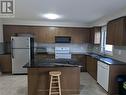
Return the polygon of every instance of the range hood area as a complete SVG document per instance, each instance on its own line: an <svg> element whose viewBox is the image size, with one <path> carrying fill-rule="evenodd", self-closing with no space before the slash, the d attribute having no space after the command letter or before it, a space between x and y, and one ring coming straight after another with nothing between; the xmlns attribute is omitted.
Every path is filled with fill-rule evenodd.
<svg viewBox="0 0 126 95"><path fill-rule="evenodd" d="M71 43L71 37L69 36L55 36L55 43Z"/></svg>

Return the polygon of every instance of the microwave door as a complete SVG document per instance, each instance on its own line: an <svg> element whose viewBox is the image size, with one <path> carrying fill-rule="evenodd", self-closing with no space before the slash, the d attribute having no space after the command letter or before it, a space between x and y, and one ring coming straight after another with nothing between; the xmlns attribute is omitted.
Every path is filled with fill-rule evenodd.
<svg viewBox="0 0 126 95"><path fill-rule="evenodd" d="M55 43L70 43L71 41L71 37L63 36L56 36L55 39Z"/></svg>

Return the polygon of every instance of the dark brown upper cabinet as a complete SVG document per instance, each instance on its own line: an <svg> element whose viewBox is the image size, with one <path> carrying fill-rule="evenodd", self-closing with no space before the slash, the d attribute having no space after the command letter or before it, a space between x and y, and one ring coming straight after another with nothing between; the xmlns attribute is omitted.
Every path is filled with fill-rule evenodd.
<svg viewBox="0 0 126 95"><path fill-rule="evenodd" d="M55 36L70 36L71 38L71 43L89 43L90 35L90 28L74 27L53 27L49 26L51 27L47 26L34 26L18 25L5 25L3 26L4 40L6 42L10 42L11 36L15 34L15 33L18 34L32 34L34 37L36 42L45 43L55 43Z"/></svg>
<svg viewBox="0 0 126 95"><path fill-rule="evenodd" d="M126 17L122 17L118 18L108 22L107 27L107 36L106 41L107 39L107 44L118 45L126 45L126 36L125 38L126 34Z"/></svg>
<svg viewBox="0 0 126 95"><path fill-rule="evenodd" d="M97 26L96 26L90 29L90 43L95 44L100 44L101 40L101 27Z"/></svg>

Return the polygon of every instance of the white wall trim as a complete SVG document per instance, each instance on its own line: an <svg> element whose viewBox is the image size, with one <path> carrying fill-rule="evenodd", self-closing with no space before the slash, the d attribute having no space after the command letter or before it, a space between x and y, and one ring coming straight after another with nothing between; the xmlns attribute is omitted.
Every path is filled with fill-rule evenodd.
<svg viewBox="0 0 126 95"><path fill-rule="evenodd" d="M33 26L31 25L36 26L53 26L66 27L91 27L89 25L82 23L78 23L72 22L74 23L70 22L55 22L41 21L35 21L23 20L9 19L4 19L3 22L3 24L10 25L29 25Z"/></svg>

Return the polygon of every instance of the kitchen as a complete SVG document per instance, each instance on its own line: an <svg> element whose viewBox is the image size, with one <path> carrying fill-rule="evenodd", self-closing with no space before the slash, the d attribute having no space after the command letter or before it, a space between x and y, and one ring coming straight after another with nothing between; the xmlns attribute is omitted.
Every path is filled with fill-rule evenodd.
<svg viewBox="0 0 126 95"><path fill-rule="evenodd" d="M125 13L126 9L125 5L126 1L122 1L114 0L109 3L105 1L96 0L97 3L93 3L95 5L89 8L85 5L91 4L92 1L74 1L73 5L77 7L72 10L75 10L73 15L70 9L74 7L68 5L73 1L62 1L61 0L62 4L57 0L52 3L52 6L49 7L50 3L49 1L38 1L32 0L32 3L28 6L34 6L34 10L32 13L31 9L23 9L22 5L26 7L28 3L28 0L25 4L23 0L21 1L16 1L15 16L14 18L0 18L0 68L1 73L0 78L1 81L0 86L0 94L5 95L48 95L49 91L49 85L50 81L49 74L50 71L61 71L60 81L61 85L61 95L71 95L75 94L79 95L114 95L119 93L118 84L115 78L119 75L126 75L126 59L125 57L126 53L125 44L126 46L125 31L125 24L126 20ZM37 16L36 12L41 11L44 13L49 11L51 12L64 14L57 19L46 19L45 16ZM82 13L78 12L82 8L84 9ZM55 11L51 11L51 7L55 9ZM40 7L41 3L43 3L43 7ZM98 14L106 14L103 16ZM99 13L94 13L93 11L97 12ZM45 84L41 82L45 81ZM12 88L10 86L14 84ZM64 12L65 8L67 11ZM124 93L120 95L125 95ZM92 21L89 20L92 19Z"/></svg>

